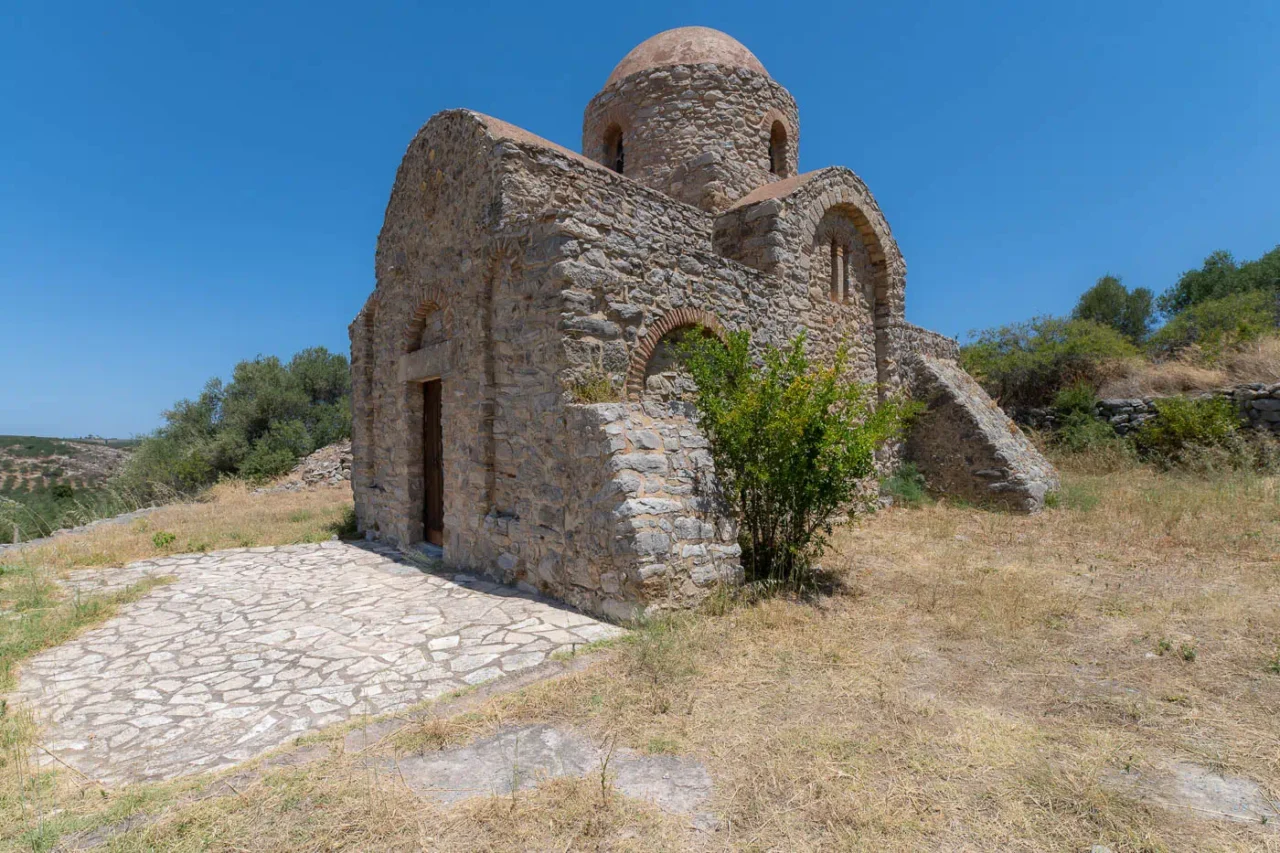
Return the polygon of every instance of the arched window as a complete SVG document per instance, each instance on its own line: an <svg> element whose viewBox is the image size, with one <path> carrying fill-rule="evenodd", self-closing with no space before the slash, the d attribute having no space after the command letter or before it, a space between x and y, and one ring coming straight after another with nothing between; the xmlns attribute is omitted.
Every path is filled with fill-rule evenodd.
<svg viewBox="0 0 1280 853"><path fill-rule="evenodd" d="M786 177L788 154L788 143L786 126L780 121L775 121L771 128L769 149L770 173L780 177Z"/></svg>
<svg viewBox="0 0 1280 853"><path fill-rule="evenodd" d="M616 124L611 124L606 130L603 141L605 165L620 174L624 173L625 157L622 128Z"/></svg>

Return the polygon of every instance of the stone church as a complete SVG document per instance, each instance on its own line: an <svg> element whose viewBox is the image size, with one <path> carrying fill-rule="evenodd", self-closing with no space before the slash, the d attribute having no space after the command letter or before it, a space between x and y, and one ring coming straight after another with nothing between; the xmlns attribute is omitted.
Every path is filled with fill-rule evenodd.
<svg viewBox="0 0 1280 853"><path fill-rule="evenodd" d="M798 173L800 126L796 102L746 47L721 32L692 26L655 35L623 58L585 109L580 154L505 122L463 109L432 116L411 142L396 175L376 251L376 287L350 327L353 380L353 485L359 526L369 538L441 548L444 564L542 592L590 612L626 619L645 609L691 605L717 584L742 577L735 527L711 497L712 458L685 402L669 344L690 329L716 334L746 328L757 343L785 344L803 329L818 360L847 344L859 379L887 394L908 391L929 405L904 447L936 489L1021 511L1036 511L1057 484L1055 471L956 363L957 342L904 321L905 264L876 199L855 173L839 166Z"/></svg>

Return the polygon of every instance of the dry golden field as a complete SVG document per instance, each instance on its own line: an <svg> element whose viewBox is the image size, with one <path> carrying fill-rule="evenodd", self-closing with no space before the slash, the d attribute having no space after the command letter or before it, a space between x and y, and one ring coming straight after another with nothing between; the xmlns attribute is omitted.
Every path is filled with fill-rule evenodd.
<svg viewBox="0 0 1280 853"><path fill-rule="evenodd" d="M885 511L841 530L824 564L835 579L832 592L812 600L715 601L705 612L654 622L597 651L582 671L461 706L445 703L380 746L382 752L430 750L465 742L515 722L550 722L646 752L690 755L704 762L714 781L718 832L697 832L680 819L611 792L596 779L550 781L531 791L444 808L417 799L395 776L338 747L343 732L321 733L292 750L333 745L332 754L313 764L238 776L230 786L208 778L111 790L52 770L18 789L14 747L0 773L0 844L37 850L92 832L112 850L1089 850L1093 844L1119 851L1280 850L1276 826L1223 821L1131 780L1161 780L1179 763L1256 781L1273 801L1280 795L1280 489L1276 478L1233 474L1202 478L1078 460L1065 466L1060 504L1036 517L1005 515L947 503ZM267 543L282 527L249 527L264 512L232 510L251 495L150 517L152 528L222 541L232 529ZM126 560L148 545L125 539L94 547ZM63 567L86 561L63 549L47 559ZM7 737L21 734L12 714Z"/></svg>

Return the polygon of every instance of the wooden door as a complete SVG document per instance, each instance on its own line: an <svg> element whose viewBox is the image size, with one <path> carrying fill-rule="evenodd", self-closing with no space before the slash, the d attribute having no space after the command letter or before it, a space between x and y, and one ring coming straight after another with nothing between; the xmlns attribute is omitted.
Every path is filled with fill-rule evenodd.
<svg viewBox="0 0 1280 853"><path fill-rule="evenodd" d="M423 383L424 406L423 435L424 478L424 529L426 542L436 545L443 545L443 482L441 413L442 383L438 379Z"/></svg>

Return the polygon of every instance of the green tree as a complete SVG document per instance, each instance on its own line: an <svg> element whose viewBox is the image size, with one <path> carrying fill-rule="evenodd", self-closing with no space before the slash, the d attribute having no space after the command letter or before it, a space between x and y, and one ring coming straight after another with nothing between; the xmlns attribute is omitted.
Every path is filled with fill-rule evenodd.
<svg viewBox="0 0 1280 853"><path fill-rule="evenodd" d="M1060 389L1083 382L1096 390L1104 379L1109 362L1138 354L1133 344L1113 327L1090 320L1038 317L1031 320L971 333L975 340L961 348L961 364L982 383L989 393L1007 405L1040 406L1049 404Z"/></svg>
<svg viewBox="0 0 1280 853"><path fill-rule="evenodd" d="M786 348L764 347L760 363L752 359L749 333L732 332L725 343L709 336L688 336L681 347L684 362L695 383L700 426L707 435L721 488L739 521L744 565L750 578L801 586L809 577L812 562L825 548L834 515L853 501L859 481L873 474L875 451L900 433L910 408L894 400L877 403L874 389L846 379L848 359L842 350L828 366L812 366L804 352L803 333Z"/></svg>
<svg viewBox="0 0 1280 853"><path fill-rule="evenodd" d="M1280 294L1280 245L1256 260L1238 264L1230 252L1219 250L1212 253L1205 259L1201 268L1185 272L1174 286L1160 296L1158 302L1159 310L1170 317L1201 303L1247 292L1258 291Z"/></svg>
<svg viewBox="0 0 1280 853"><path fill-rule="evenodd" d="M324 445L349 436L351 416L349 366L346 357L319 347L300 351L287 364L272 356L243 361L236 365L228 383L212 378L196 399L180 401L164 413L165 425L143 441L120 477L133 492L177 491L188 492L203 487L221 475L267 477L285 472L301 457Z"/></svg>
<svg viewBox="0 0 1280 853"><path fill-rule="evenodd" d="M1152 325L1154 310L1154 295L1148 288L1139 288L1129 291L1118 276L1106 275L1097 280L1096 284L1082 294L1072 314L1073 319L1093 321L1113 328L1134 343L1140 343L1149 333Z"/></svg>

